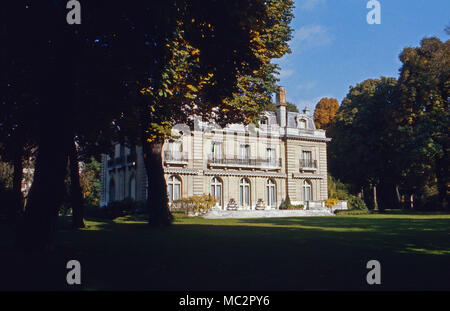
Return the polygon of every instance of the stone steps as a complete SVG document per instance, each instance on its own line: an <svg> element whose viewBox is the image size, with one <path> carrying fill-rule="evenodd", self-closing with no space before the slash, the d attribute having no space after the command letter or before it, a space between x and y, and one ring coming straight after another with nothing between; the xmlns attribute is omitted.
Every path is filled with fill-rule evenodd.
<svg viewBox="0 0 450 311"><path fill-rule="evenodd" d="M214 210L205 215L204 218L210 219L233 218L270 218L293 217L307 217L330 216L335 216L332 212L326 209L322 209L320 210L264 210L260 211L256 210L240 210L236 211L220 210Z"/></svg>

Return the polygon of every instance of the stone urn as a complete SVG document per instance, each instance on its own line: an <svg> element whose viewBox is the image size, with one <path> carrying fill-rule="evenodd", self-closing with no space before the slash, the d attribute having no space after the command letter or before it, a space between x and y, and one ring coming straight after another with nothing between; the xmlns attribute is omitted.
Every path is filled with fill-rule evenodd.
<svg viewBox="0 0 450 311"><path fill-rule="evenodd" d="M263 200L262 199L258 199L258 201L257 201L255 209L258 210L264 210L265 208L265 204Z"/></svg>
<svg viewBox="0 0 450 311"><path fill-rule="evenodd" d="M238 208L238 206L235 200L233 199L234 198L230 199L227 205L227 210L237 210Z"/></svg>

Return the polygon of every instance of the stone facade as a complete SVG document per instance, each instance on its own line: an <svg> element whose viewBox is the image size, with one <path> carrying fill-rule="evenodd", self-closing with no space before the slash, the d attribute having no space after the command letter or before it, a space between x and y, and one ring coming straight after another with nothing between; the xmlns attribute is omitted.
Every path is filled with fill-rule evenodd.
<svg viewBox="0 0 450 311"><path fill-rule="evenodd" d="M277 112L264 112L264 117L259 126L234 124L224 128L195 119L193 129L183 125L174 126L173 131L180 137L174 141L166 141L164 148L163 160L170 201L194 195L211 194L219 198L218 209L227 209L228 202L233 198L240 209L255 209L258 201L263 201L266 209L277 209L289 194L292 204L307 204L311 207L316 206L323 206L323 201L327 199L327 143L330 139L325 137L325 131L316 129L312 118L306 109L301 113L286 112L285 90L280 87L280 93L277 97ZM117 144L113 159L106 155L102 155L102 182L101 205L105 205L112 201L130 197L135 200L145 200L147 193L146 175L141 147L130 149Z"/></svg>

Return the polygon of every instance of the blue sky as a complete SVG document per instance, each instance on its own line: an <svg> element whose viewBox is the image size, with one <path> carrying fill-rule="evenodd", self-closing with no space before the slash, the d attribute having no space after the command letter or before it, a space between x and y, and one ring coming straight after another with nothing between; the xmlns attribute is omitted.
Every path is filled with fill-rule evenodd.
<svg viewBox="0 0 450 311"><path fill-rule="evenodd" d="M404 47L420 45L421 38L435 36L444 41L450 39L443 29L450 24L450 0L379 0L381 7L381 25L369 25L365 19L370 10L366 8L368 0L295 0L294 19L291 24L294 31L290 44L292 53L276 61L281 67L279 84L286 88L287 100L295 104L302 110L307 105L312 112L316 103L323 97L336 97L340 103L347 93L350 86L367 79L383 76L398 77L398 70L401 65L398 56Z"/></svg>

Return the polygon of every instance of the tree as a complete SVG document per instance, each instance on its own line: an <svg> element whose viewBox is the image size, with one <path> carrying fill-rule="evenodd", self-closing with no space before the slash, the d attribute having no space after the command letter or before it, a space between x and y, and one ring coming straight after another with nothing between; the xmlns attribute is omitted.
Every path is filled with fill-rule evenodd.
<svg viewBox="0 0 450 311"><path fill-rule="evenodd" d="M296 105L290 102L286 102L287 106L286 107L286 111L290 112L294 112L299 113L299 111ZM268 111L272 112L276 112L276 106L274 103L270 103L266 106L265 110Z"/></svg>
<svg viewBox="0 0 450 311"><path fill-rule="evenodd" d="M336 98L322 98L316 105L314 113L314 121L317 129L323 129L329 131L331 127L333 121L339 108L339 104Z"/></svg>
<svg viewBox="0 0 450 311"><path fill-rule="evenodd" d="M101 163L93 157L88 158L90 159L85 160L81 163L80 182L82 189L84 199L85 203L89 206L98 206L100 201L101 181Z"/></svg>
<svg viewBox="0 0 450 311"><path fill-rule="evenodd" d="M334 176L358 189L365 189L364 196L366 203L374 208L378 208L377 187L381 184L389 183L393 187L392 183L394 179L395 165L391 153L393 146L391 129L386 121L390 118L393 103L396 98L396 88L397 82L395 78L387 78L383 77L379 79L370 79L358 84L354 87L350 87L350 91L344 99L337 113L331 133L332 140L330 146L331 157L330 162L330 170ZM384 208L382 203L379 208Z"/></svg>
<svg viewBox="0 0 450 311"><path fill-rule="evenodd" d="M399 87L399 100L395 102L394 113L398 153L402 156L398 163L401 170L401 178L403 187L409 196L414 195L418 198L426 191L426 187L436 185L439 193L439 204L444 207L448 205L449 181L449 146L448 129L450 122L449 102L450 78L450 40L443 42L436 38L424 38L418 48L405 48L400 55L400 59L403 64L400 70Z"/></svg>
<svg viewBox="0 0 450 311"><path fill-rule="evenodd" d="M232 60L235 65L226 72L220 66L203 66L202 57L209 58L210 41L222 45L227 31L222 33L224 25L217 24L217 20L212 18L201 32L201 36L207 38L206 43L193 38L188 30L192 27L191 17L187 21L178 20L174 38L165 44L167 64L150 79L153 83L143 82L135 83L139 94L134 93L132 100L137 107L121 120L124 128L128 128L131 133L126 136L138 135L143 146L144 159L147 171L149 190L149 225L168 225L171 221L167 198L167 190L162 163L162 152L165 140L171 136L171 129L174 124L183 123L192 125L194 116L223 125L235 122L251 123L257 121L263 108L270 102L271 94L276 88L274 74L278 67L269 63L272 58L280 57L289 51L288 43L291 31L289 24L292 17L292 2L287 0L277 0L258 3L262 6L257 18L249 16L239 22L249 35L249 52L251 57ZM224 12L240 15L246 8L234 2L232 9L239 13L228 12L230 8L215 5L207 10L214 16L219 15L222 20ZM236 54L222 55L223 59L236 58ZM230 81L235 81L235 85L229 85Z"/></svg>
<svg viewBox="0 0 450 311"><path fill-rule="evenodd" d="M124 115L130 115L137 110L142 131L140 137L145 148L146 163L160 163L163 139L154 133L167 133L168 125L173 119L171 115L214 114L211 108L216 107L219 115L240 116L241 120L255 118L259 108L254 95L245 108L251 114L244 116L238 100L232 96L266 87L275 80L266 80L277 67L270 64L271 55L283 55L288 49L287 42L290 37L290 27L279 27L290 23L292 1L237 0L233 1L218 0L213 2L173 0L169 1L137 1L132 4L99 0L83 3L83 21L81 25L68 25L65 20L67 10L63 1L18 1L5 3L3 12L9 12L1 17L2 27L2 76L0 93L3 99L13 81L18 93L28 92L34 100L27 103L24 112L33 105L36 113L27 115L24 123L29 124L35 119L39 124L35 132L38 149L33 183L25 211L25 217L18 241L39 248L50 245L53 241L59 207L63 199L65 173L73 140L93 132L97 135L109 127L122 134L124 127L119 127ZM149 165L155 178L150 181L163 201L154 200L150 208L152 223L167 224L167 205L161 168ZM178 71L171 69L175 61ZM23 20L35 26L28 27ZM182 59L190 61L186 64L181 63Z"/></svg>

